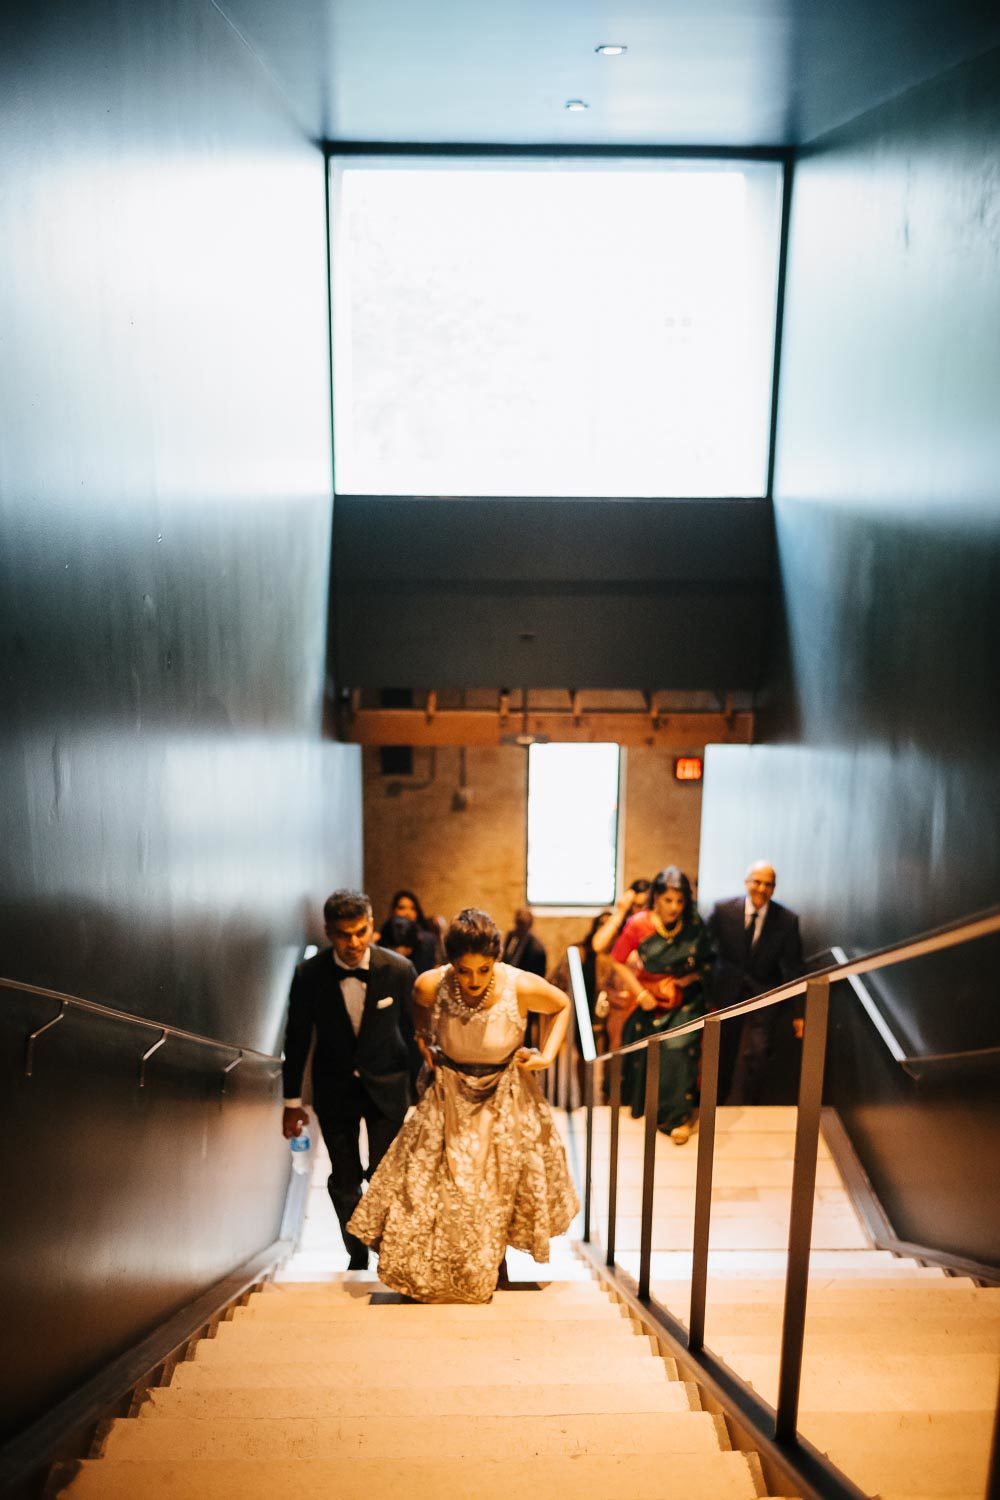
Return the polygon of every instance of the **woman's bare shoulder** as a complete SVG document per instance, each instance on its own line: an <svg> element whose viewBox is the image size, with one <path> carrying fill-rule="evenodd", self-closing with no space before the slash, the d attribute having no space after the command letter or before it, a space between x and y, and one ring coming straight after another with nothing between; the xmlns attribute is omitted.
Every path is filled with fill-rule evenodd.
<svg viewBox="0 0 1000 1500"><path fill-rule="evenodd" d="M426 971L418 976L414 984L413 996L416 1002L429 1007L433 1004L448 965L442 965Z"/></svg>

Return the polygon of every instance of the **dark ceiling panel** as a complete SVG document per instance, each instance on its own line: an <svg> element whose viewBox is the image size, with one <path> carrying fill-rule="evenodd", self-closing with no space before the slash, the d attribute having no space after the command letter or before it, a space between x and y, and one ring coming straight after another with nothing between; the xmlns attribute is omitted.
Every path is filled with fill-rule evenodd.
<svg viewBox="0 0 1000 1500"><path fill-rule="evenodd" d="M658 582L684 579L761 581L770 577L772 558L771 506L768 500L530 499L337 496L335 512L334 567L336 587L358 580L518 580L528 583L562 584L586 581Z"/></svg>
<svg viewBox="0 0 1000 1500"><path fill-rule="evenodd" d="M759 679L772 595L772 512L768 500L612 500L375 498L350 496L336 499L334 530L334 633L337 682L350 687L554 687L752 690Z"/></svg>
<svg viewBox="0 0 1000 1500"><path fill-rule="evenodd" d="M967 59L1000 44L1000 8L983 0L809 0L643 0L597 4L591 0L510 0L500 8L480 0L302 0L294 7L267 0L222 0L222 7L270 69L312 135L331 141L585 145L796 145ZM598 57L594 47L603 42L627 43L628 52L619 58ZM587 111L569 114L563 107L570 97L587 101Z"/></svg>

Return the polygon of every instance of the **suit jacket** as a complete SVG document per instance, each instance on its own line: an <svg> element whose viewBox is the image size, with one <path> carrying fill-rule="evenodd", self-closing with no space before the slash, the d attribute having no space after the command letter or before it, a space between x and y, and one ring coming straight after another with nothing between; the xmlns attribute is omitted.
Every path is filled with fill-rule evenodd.
<svg viewBox="0 0 1000 1500"><path fill-rule="evenodd" d="M547 953L541 942L529 931L523 939L518 939L516 931L512 930L506 935L502 955L503 961L523 971L544 977L547 969Z"/></svg>
<svg viewBox="0 0 1000 1500"><path fill-rule="evenodd" d="M717 954L710 987L711 1007L718 1009L759 994L800 977L804 968L798 917L791 910L772 900L756 942L748 957L746 951L745 898L741 896L715 904L707 923Z"/></svg>
<svg viewBox="0 0 1000 1500"><path fill-rule="evenodd" d="M415 1041L412 1004L413 964L399 955L372 945L365 1001L358 1036L354 1031L340 991L332 949L326 949L297 966L290 993L284 1048L284 1097L300 1096L306 1059L314 1033L316 1038L312 1064L313 1101L317 1112L345 1122L358 1120L365 1099L386 1117L401 1121L412 1099L412 1087L421 1059Z"/></svg>

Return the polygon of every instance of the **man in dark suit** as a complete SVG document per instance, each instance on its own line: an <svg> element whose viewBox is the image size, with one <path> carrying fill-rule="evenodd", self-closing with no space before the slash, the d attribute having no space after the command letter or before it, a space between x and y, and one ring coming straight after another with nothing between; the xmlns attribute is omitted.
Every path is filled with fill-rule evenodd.
<svg viewBox="0 0 1000 1500"><path fill-rule="evenodd" d="M523 971L545 977L547 966L547 955L544 947L531 931L533 923L533 912L525 906L515 911L513 928L505 937L502 958L503 962Z"/></svg>
<svg viewBox="0 0 1000 1500"><path fill-rule="evenodd" d="M718 1010L798 978L804 968L797 914L772 899L777 880L773 867L763 861L752 864L745 878L746 895L717 903L707 921L717 955L711 990L711 1009ZM788 1016L785 1005L765 1008L723 1027L719 1099L732 1106L760 1103L761 1089L780 1017ZM802 1024L798 1013L791 1021L797 1036L802 1037Z"/></svg>
<svg viewBox="0 0 1000 1500"><path fill-rule="evenodd" d="M359 1149L360 1123L365 1120L368 1142L368 1176L374 1172L404 1120L420 1059L414 1036L412 993L415 970L407 958L372 945L372 906L366 894L341 889L330 896L324 906L325 930L332 946L297 966L290 993L285 1039L283 1132L286 1138L298 1135L309 1119L300 1097L306 1058L315 1033L312 1073L313 1105L332 1165L327 1185L349 1255L349 1269L365 1269L368 1263L368 1248L345 1228L361 1197L363 1173Z"/></svg>

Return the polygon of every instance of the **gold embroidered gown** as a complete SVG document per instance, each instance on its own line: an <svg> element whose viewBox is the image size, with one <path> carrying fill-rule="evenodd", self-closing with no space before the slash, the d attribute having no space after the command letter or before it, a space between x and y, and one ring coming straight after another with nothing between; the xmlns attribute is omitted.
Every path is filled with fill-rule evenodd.
<svg viewBox="0 0 1000 1500"><path fill-rule="evenodd" d="M421 1302L488 1302L495 1288L499 1266L507 1245L530 1253L537 1262L547 1262L550 1237L566 1232L579 1207L561 1143L535 1073L525 1073L512 1061L526 1030L516 995L516 970L498 962L494 971L497 1000L485 1009L470 1009L451 995L447 974L438 991L433 1012L434 1039L440 1058L431 1085L383 1158L348 1226L352 1233L379 1252L378 1275L384 1284Z"/></svg>

